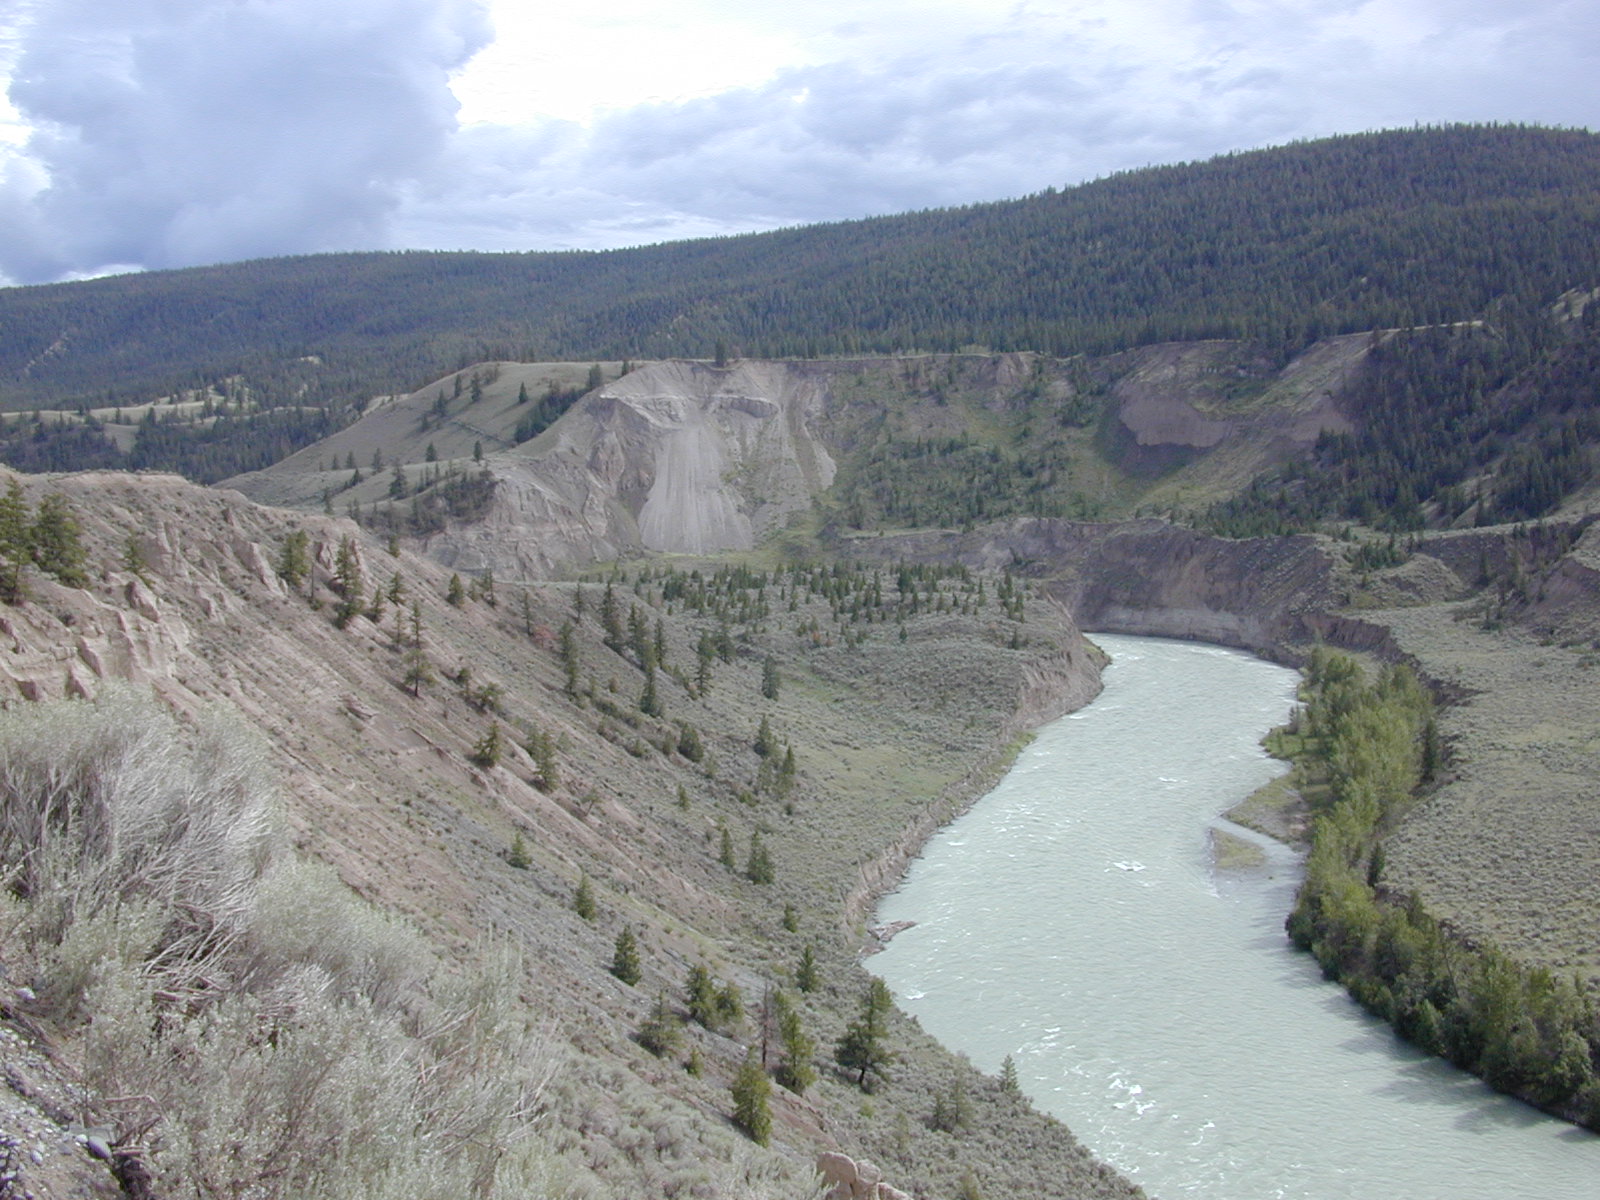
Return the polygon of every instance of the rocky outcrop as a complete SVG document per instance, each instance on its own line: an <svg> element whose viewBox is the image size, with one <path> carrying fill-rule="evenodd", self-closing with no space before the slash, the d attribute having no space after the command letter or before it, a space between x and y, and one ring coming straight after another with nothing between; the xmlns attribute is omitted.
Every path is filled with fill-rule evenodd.
<svg viewBox="0 0 1600 1200"><path fill-rule="evenodd" d="M829 1152L818 1156L816 1170L823 1186L827 1187L826 1200L910 1200L907 1193L883 1181L881 1169L867 1160L855 1160L844 1154Z"/></svg>
<svg viewBox="0 0 1600 1200"><path fill-rule="evenodd" d="M427 540L427 553L446 564L469 570L491 569L504 578L546 574L554 565L603 560L638 551L702 554L745 549L800 510L833 481L834 461L811 427L825 405L826 378L795 363L745 362L724 369L697 362L674 361L646 365L589 394L541 439L488 459L499 486L485 519L454 528Z"/></svg>
<svg viewBox="0 0 1600 1200"><path fill-rule="evenodd" d="M1241 648L1271 658L1293 657L1289 647L1316 639L1321 616L1344 603L1332 555L1323 541L1310 537L1228 540L1153 520L1118 523L1089 523L1027 518L998 523L969 533L935 532L874 539L867 550L873 557L958 562L997 569L1006 567L1042 581L1047 592L1066 606L1084 630L1203 640Z"/></svg>

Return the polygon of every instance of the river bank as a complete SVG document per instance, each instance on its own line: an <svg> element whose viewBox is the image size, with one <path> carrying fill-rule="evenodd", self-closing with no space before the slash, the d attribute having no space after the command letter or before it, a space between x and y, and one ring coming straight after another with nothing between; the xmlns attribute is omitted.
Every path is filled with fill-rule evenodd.
<svg viewBox="0 0 1600 1200"><path fill-rule="evenodd" d="M1230 740L1200 720L1243 703L1214 682L1188 685L1167 665L1143 692L1129 689L1128 644L1122 645L1099 701L1042 731L1001 786L935 839L878 918L917 921L870 963L927 1029L989 1071L1011 1054L1027 1091L1109 1161L1157 1196L1273 1196L1325 1200L1356 1194L1586 1197L1597 1165L1592 1138L1572 1143L1571 1130L1406 1047L1322 978L1314 961L1288 947L1281 930L1298 873L1284 868L1220 875L1211 864L1207 833L1225 799L1186 792L1214 762L1245 763L1268 774L1281 770L1255 744L1288 711L1296 680L1279 674L1271 710L1243 736ZM1163 714L1166 721L1101 745L1080 739L1123 718ZM1228 652L1193 644L1156 643L1180 653L1235 666ZM1149 749L1165 756L1136 770L1132 761Z"/></svg>

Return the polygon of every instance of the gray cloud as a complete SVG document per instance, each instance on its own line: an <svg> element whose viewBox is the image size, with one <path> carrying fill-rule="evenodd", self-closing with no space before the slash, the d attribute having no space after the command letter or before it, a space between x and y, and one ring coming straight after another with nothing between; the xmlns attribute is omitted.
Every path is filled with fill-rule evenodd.
<svg viewBox="0 0 1600 1200"><path fill-rule="evenodd" d="M31 280L121 263L156 266L331 248L392 247L543 249L626 245L1014 196L1128 169L1315 136L1424 122L1496 120L1600 126L1600 94L1593 86L1600 36L1586 0L1385 0L1147 0L1135 10L1110 0L1034 1L999 17L943 0L939 20L917 21L911 0L860 15L860 4L821 0L810 18L824 51L760 84L695 99L602 112L589 124L550 120L457 129L445 79L487 36L478 6L459 0L54 0L23 36L11 96L40 125L29 155L0 185L0 221L16 232L0 253L0 270Z"/></svg>
<svg viewBox="0 0 1600 1200"><path fill-rule="evenodd" d="M24 31L8 96L34 127L23 164L14 164L0 191L0 216L12 233L0 248L0 270L23 281L125 265L164 267L279 253L388 244L387 221L400 199L402 182L428 170L455 130L455 103L447 76L490 37L483 8L470 0L51 0Z"/></svg>
<svg viewBox="0 0 1600 1200"><path fill-rule="evenodd" d="M907 28L893 49L880 37L862 58L790 69L763 86L607 114L586 129L574 125L499 131L485 160L464 155L453 182L406 210L412 234L431 245L600 246L831 219L1017 195L1154 163L1188 160L1305 137L1431 122L1499 120L1594 126L1600 123L1600 94L1592 87L1600 33L1584 2L1534 0L1510 10L1498 0L1400 0L1384 5L1270 0L1245 7L1222 0L1152 3L1143 23L1118 27L1111 10L1075 17L1018 9L1008 21L983 29Z"/></svg>

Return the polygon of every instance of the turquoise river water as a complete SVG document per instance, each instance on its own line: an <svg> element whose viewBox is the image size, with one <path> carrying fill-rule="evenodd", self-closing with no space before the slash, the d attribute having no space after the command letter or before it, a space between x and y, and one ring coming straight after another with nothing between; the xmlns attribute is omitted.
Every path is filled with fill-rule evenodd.
<svg viewBox="0 0 1600 1200"><path fill-rule="evenodd" d="M996 789L931 841L902 884L879 908L879 921L915 921L868 964L929 1031L991 1073L1009 1053L1034 1104L1065 1121L1088 1146L1159 1199L1472 1200L1587 1200L1600 1195L1600 1138L1549 1118L1402 1044L1288 945L1282 931L1299 869L1293 856L1267 842L1267 865L1239 873L1216 870L1209 842L1219 814L1283 768L1262 753L1258 741L1291 707L1296 677L1286 669L1231 651L1204 645L1115 636L1095 637L1113 657L1102 695L1089 706L1042 729Z"/></svg>

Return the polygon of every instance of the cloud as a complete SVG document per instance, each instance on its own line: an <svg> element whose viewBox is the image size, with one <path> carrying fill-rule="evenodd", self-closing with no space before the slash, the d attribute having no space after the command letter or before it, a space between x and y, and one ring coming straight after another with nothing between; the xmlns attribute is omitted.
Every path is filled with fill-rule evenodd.
<svg viewBox="0 0 1600 1200"><path fill-rule="evenodd" d="M860 8L818 0L800 39L822 58L781 70L764 82L682 101L599 112L590 120L464 130L451 179L408 203L402 226L416 244L551 247L599 247L712 232L731 232L1018 195L1128 169L1341 132L1449 121L1521 121L1600 125L1600 97L1591 86L1600 35L1583 2L1534 0L1512 9L1495 0L1331 0L1151 0L1143 5L1023 3L999 20L957 0L945 0L939 20L916 20L916 7L885 1L869 20L849 20Z"/></svg>
<svg viewBox="0 0 1600 1200"><path fill-rule="evenodd" d="M40 280L120 263L161 266L333 248L604 248L1016 196L1137 167L1335 133L1430 122L1501 120L1600 126L1600 94L1592 87L1600 37L1585 0L1201 0L1027 0L1004 9L988 0L818 0L786 11L741 0L678 0L652 40L654 0L631 0L588 19L577 9L554 24L523 4L512 36L465 71L480 90L519 71L540 77L540 88L503 93L494 120L459 126L449 81L489 36L480 3L464 0L48 0L14 43L11 98L35 128L25 155L12 155L0 175L0 272ZM516 107L555 88L570 96L538 113Z"/></svg>
<svg viewBox="0 0 1600 1200"><path fill-rule="evenodd" d="M407 181L425 172L448 145L457 123L448 77L491 37L484 8L470 0L53 0L36 10L20 36L8 97L34 131L0 177L0 216L11 234L0 247L0 271L25 282L126 264L163 268L251 256L388 244L387 225Z"/></svg>

